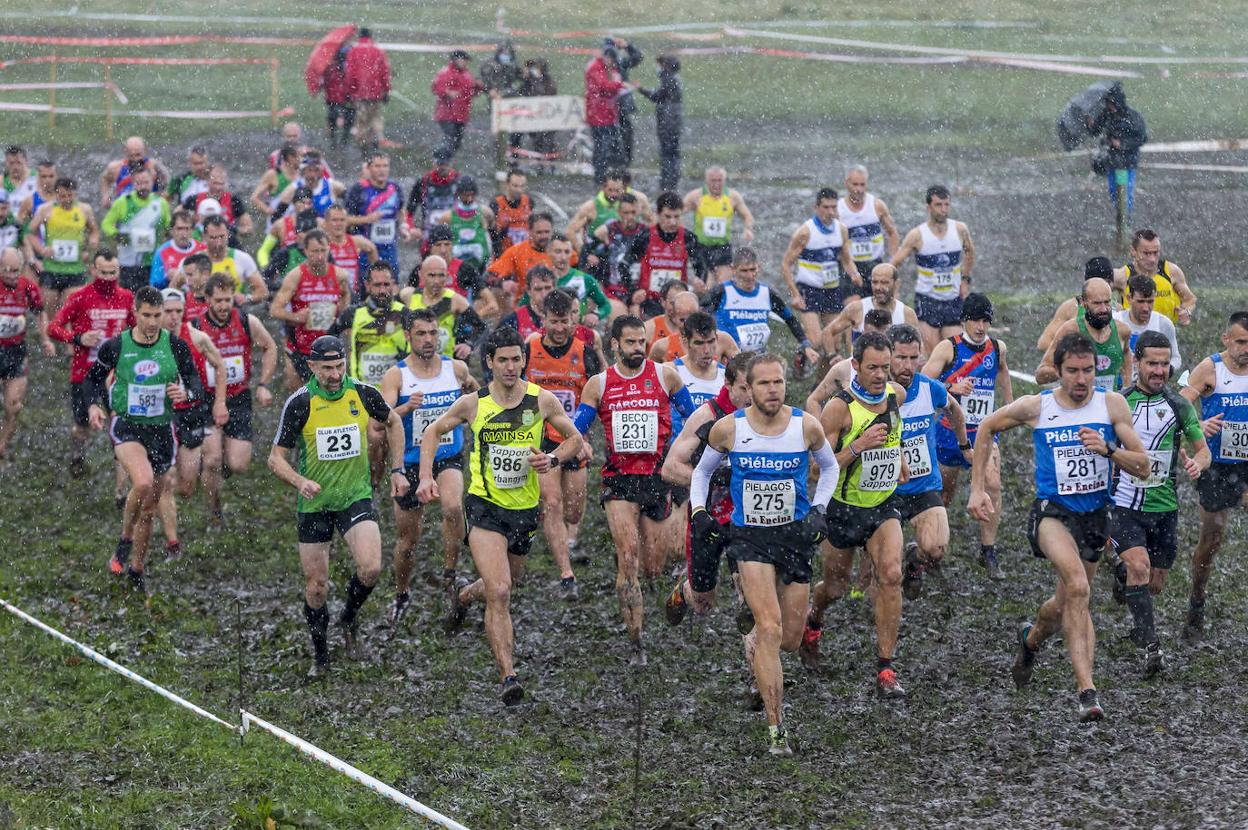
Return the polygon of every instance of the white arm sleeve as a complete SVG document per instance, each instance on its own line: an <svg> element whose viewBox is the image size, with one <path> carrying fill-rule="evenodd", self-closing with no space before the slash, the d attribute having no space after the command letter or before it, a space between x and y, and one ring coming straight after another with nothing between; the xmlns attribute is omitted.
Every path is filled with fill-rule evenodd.
<svg viewBox="0 0 1248 830"><path fill-rule="evenodd" d="M837 486L839 475L839 466L834 452L829 442L825 440L821 446L811 452L819 468L820 474L814 495L811 500L812 506L827 506Z"/></svg>
<svg viewBox="0 0 1248 830"><path fill-rule="evenodd" d="M705 508L711 479L713 474L725 455L708 445L705 449L698 465L693 472L690 490L690 508L691 512L699 508Z"/></svg>

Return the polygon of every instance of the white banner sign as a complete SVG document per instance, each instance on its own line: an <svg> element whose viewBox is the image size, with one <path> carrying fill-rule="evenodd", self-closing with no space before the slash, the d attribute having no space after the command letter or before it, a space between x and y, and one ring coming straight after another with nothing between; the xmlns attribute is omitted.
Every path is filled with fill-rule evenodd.
<svg viewBox="0 0 1248 830"><path fill-rule="evenodd" d="M584 125L584 98L576 96L561 95L507 98L493 101L492 114L492 131L516 133L574 130Z"/></svg>

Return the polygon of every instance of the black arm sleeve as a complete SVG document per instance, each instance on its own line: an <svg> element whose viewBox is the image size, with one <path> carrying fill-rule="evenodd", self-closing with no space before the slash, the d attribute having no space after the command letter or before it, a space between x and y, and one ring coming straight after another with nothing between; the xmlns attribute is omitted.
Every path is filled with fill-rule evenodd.
<svg viewBox="0 0 1248 830"><path fill-rule="evenodd" d="M179 375L191 401L205 400L205 392L198 369L195 364L190 345L184 340L179 337L170 335L170 347L175 359Z"/></svg>
<svg viewBox="0 0 1248 830"><path fill-rule="evenodd" d="M273 440L273 444L287 449L294 449L310 414L310 394L306 387L302 387L288 397L283 407L276 433Z"/></svg>
<svg viewBox="0 0 1248 830"><path fill-rule="evenodd" d="M470 305L469 307L455 317L453 333L456 342L463 342L475 346L476 342L486 333L487 327L484 321Z"/></svg>
<svg viewBox="0 0 1248 830"><path fill-rule="evenodd" d="M686 253L689 265L692 266L691 270L700 278L704 279L706 275L705 260L703 253L704 247L698 239L693 233L686 230L685 237Z"/></svg>
<svg viewBox="0 0 1248 830"><path fill-rule="evenodd" d="M588 377L592 377L601 372L603 368L599 363L598 353L592 344L587 344L583 354L584 358L585 372Z"/></svg>
<svg viewBox="0 0 1248 830"><path fill-rule="evenodd" d="M326 333L333 336L339 336L343 333L351 330L356 310L360 307L357 305L351 305L335 319Z"/></svg>
<svg viewBox="0 0 1248 830"><path fill-rule="evenodd" d="M779 316L786 324L799 344L805 346L810 343L800 321L785 302L778 295L775 291L770 291L771 310Z"/></svg>
<svg viewBox="0 0 1248 830"><path fill-rule="evenodd" d="M121 346L119 337L113 337L102 343L97 353L97 358L90 368L83 382L87 400L97 402L106 410L110 409L107 398L107 382L109 373L115 368L119 359Z"/></svg>
<svg viewBox="0 0 1248 830"><path fill-rule="evenodd" d="M381 423L386 423L389 417L391 409L379 390L376 387L356 381L356 386L366 411L372 419Z"/></svg>
<svg viewBox="0 0 1248 830"><path fill-rule="evenodd" d="M701 305L703 311L713 316L722 304L724 299L724 289L722 285L716 285L710 291ZM773 303L775 298L773 293Z"/></svg>
<svg viewBox="0 0 1248 830"><path fill-rule="evenodd" d="M649 243L650 228L644 228L633 237L627 248L623 250L620 260L620 268L621 274L629 270L632 264L640 261L644 256Z"/></svg>
<svg viewBox="0 0 1248 830"><path fill-rule="evenodd" d="M468 292L475 293L486 287L485 281L482 277L481 270L474 263L465 261L461 263L457 276L457 280L460 287Z"/></svg>
<svg viewBox="0 0 1248 830"><path fill-rule="evenodd" d="M422 205L423 178L417 178L410 190L406 208L409 216L415 217L421 209Z"/></svg>

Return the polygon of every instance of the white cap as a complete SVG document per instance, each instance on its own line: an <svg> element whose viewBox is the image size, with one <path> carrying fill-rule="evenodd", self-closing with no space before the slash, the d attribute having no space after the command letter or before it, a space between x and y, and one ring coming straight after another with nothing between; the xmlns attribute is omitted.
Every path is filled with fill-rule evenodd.
<svg viewBox="0 0 1248 830"><path fill-rule="evenodd" d="M209 197L201 201L198 206L197 212L197 216L202 219L211 216L218 216L224 213L223 207L217 199Z"/></svg>

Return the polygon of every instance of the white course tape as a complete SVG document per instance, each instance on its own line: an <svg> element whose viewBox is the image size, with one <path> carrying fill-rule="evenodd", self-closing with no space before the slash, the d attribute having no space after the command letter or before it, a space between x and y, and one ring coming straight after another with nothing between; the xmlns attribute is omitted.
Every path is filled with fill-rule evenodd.
<svg viewBox="0 0 1248 830"><path fill-rule="evenodd" d="M1009 372L1010 376L1014 378L1034 385L1038 385L1034 375L1011 369Z"/></svg>
<svg viewBox="0 0 1248 830"><path fill-rule="evenodd" d="M539 199L553 211L560 220L564 222L568 221L569 217L565 210L556 202L544 193L533 191L531 194Z"/></svg>
<svg viewBox="0 0 1248 830"><path fill-rule="evenodd" d="M324 764L381 795L449 830L469 830L465 826L419 802L310 743L244 710L240 710L243 734L253 725L265 730L309 757Z"/></svg>
<svg viewBox="0 0 1248 830"><path fill-rule="evenodd" d="M241 111L188 111L166 110L113 110L111 116L119 117L166 118L188 120L271 118L275 114L269 110ZM107 115L107 111L96 108L68 107L59 106L51 107L45 103L0 102L0 111L46 112L51 108L58 114L81 115ZM293 115L296 111L289 106L277 111L276 116L283 117Z"/></svg>
<svg viewBox="0 0 1248 830"><path fill-rule="evenodd" d="M180 706L233 732L238 732L238 728L168 690L130 670L40 621L4 600L0 598L0 606L15 616L71 646L88 658Z"/></svg>
<svg viewBox="0 0 1248 830"><path fill-rule="evenodd" d="M1145 162L1138 165L1144 169L1152 169L1233 173L1241 174L1248 173L1248 166L1238 165L1227 165L1200 163Z"/></svg>

